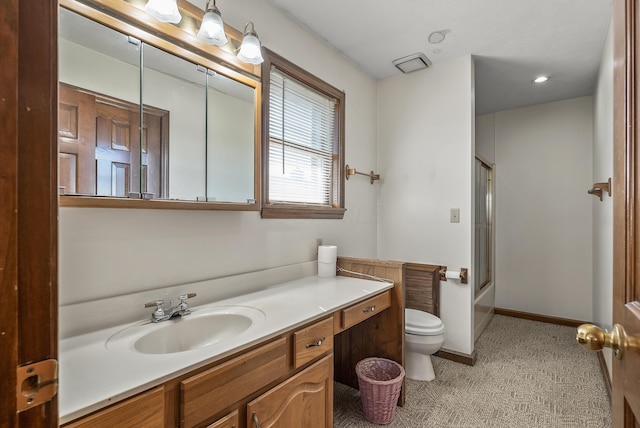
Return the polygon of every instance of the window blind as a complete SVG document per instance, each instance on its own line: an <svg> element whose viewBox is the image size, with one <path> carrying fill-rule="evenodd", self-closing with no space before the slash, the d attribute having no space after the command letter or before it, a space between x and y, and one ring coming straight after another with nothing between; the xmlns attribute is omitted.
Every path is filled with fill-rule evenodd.
<svg viewBox="0 0 640 428"><path fill-rule="evenodd" d="M270 73L269 126L269 203L277 202L315 204L332 206L332 188L333 162L336 149L336 99L319 92L272 66Z"/></svg>

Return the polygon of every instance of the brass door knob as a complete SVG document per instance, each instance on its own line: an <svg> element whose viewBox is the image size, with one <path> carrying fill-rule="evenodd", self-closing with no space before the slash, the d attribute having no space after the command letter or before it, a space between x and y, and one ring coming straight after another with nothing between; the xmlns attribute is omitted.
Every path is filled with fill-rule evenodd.
<svg viewBox="0 0 640 428"><path fill-rule="evenodd" d="M615 324L611 332L606 332L597 326L590 324L582 324L577 329L576 339L578 343L588 350L599 351L606 347L612 349L615 357L622 360L625 350L637 349L638 345L637 339L628 337L623 327L621 324Z"/></svg>

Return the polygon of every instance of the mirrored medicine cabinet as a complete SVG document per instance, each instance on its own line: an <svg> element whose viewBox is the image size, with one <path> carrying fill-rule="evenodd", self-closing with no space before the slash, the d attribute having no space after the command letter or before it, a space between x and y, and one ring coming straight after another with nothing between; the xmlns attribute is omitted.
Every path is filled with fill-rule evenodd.
<svg viewBox="0 0 640 428"><path fill-rule="evenodd" d="M260 84L259 67L224 63L225 50L202 44L189 30L166 23L153 23L139 8L124 1L114 10L107 9L101 0L90 1L62 0L59 14L59 190L61 206L137 208L259 210L259 158Z"/></svg>

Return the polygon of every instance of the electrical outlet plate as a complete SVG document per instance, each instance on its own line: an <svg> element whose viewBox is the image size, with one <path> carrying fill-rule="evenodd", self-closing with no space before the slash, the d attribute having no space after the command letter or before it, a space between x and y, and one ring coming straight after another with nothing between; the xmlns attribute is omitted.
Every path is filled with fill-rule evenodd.
<svg viewBox="0 0 640 428"><path fill-rule="evenodd" d="M459 223L460 221L460 209L458 208L452 208L450 211L450 223Z"/></svg>

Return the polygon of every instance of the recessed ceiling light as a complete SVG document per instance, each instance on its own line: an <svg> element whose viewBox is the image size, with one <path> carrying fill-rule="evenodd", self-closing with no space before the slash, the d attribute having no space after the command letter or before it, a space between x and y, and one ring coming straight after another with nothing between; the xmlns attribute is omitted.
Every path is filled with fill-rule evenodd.
<svg viewBox="0 0 640 428"><path fill-rule="evenodd" d="M543 83L549 80L549 76L539 76L534 79L533 80L534 83Z"/></svg>

